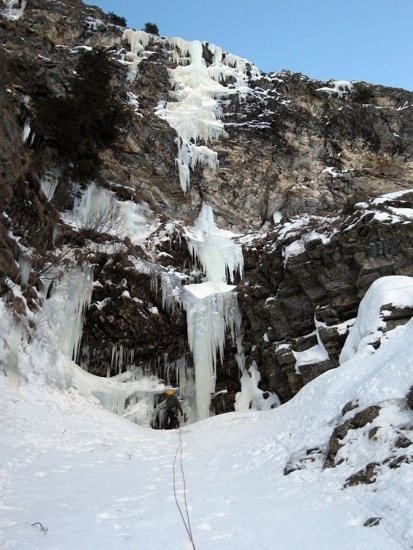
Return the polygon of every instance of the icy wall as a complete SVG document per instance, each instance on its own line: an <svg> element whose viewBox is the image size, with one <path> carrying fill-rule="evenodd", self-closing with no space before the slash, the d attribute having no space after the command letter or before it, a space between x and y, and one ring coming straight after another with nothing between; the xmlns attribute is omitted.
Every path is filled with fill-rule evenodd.
<svg viewBox="0 0 413 550"><path fill-rule="evenodd" d="M228 231L221 230L216 226L211 206L204 204L194 226L188 229L187 236L188 246L195 260L199 261L205 273L205 278L201 283L182 286L176 275L162 275L163 299L166 306L171 306L173 302L181 304L187 313L188 344L192 353L195 370L195 383L196 411L194 411L193 420L207 418L210 414L211 395L215 392L217 357L223 360L224 352L225 336L229 332L238 351L240 370L242 369L241 320L234 285L230 285L237 273L242 275L243 267L243 259L241 247L232 240L236 235Z"/></svg>
<svg viewBox="0 0 413 550"><path fill-rule="evenodd" d="M178 168L181 187L184 192L188 191L190 184L190 170L200 163L214 170L218 165L218 154L206 144L226 135L224 124L220 119L222 112L218 100L235 93L242 95L250 91L247 85L247 70L252 70L246 60L230 54L225 54L221 48L198 41L189 42L179 38L168 38L164 40L166 47L171 48L170 55L177 67L170 71L172 89L170 93L171 100L167 102L160 101L156 113L167 122L177 132L178 153L176 161ZM145 48L148 44L149 35L141 31L133 31L129 29L124 32L124 37L129 43L132 51L128 55L127 59L131 64L131 74L135 75L139 60L145 57ZM202 54L205 46L212 56L212 62L208 67ZM225 84L227 80L230 84Z"/></svg>

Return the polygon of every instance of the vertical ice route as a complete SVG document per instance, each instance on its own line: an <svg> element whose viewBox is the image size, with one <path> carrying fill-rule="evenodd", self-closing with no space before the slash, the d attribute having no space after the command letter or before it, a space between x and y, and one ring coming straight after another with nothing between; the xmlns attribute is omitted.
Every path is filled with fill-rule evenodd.
<svg viewBox="0 0 413 550"><path fill-rule="evenodd" d="M66 273L61 280L57 283L54 291L49 299L45 301L44 311L49 324L53 329L57 337L58 347L65 356L76 361L80 346L83 331L84 315L90 304L91 300L93 285L93 266L89 265L85 265L81 268L74 268Z"/></svg>
<svg viewBox="0 0 413 550"><path fill-rule="evenodd" d="M194 420L200 420L209 416L210 412L211 394L215 393L217 356L223 361L226 334L229 332L240 353L241 347L241 319L234 285L227 284L227 280L233 282L237 271L242 277L243 269L243 259L241 247L233 241L235 234L218 228L215 223L211 206L204 204L194 226L188 229L187 234L188 246L194 258L201 263L206 274L205 281L199 284L190 284L182 287L181 292L176 297L187 313L187 322L188 344L193 356L195 372L196 411ZM168 282L162 286L165 293Z"/></svg>
<svg viewBox="0 0 413 550"><path fill-rule="evenodd" d="M202 284L181 286L171 273L162 277L163 303L170 306L174 301L180 302L187 313L188 341L195 367L196 419L208 418L211 399L211 394L215 392L217 352L222 361L226 334L229 330L238 350L237 356L240 370L244 370L240 331L241 321L234 286L229 285L228 281L232 283L237 272L242 276L243 260L241 247L233 242L234 233L217 229L211 207L204 204L194 227L188 230L187 239L190 252L203 267L207 278ZM257 76L260 72L244 59L223 52L221 48L197 41L189 42L179 38L164 38L154 37L163 46L170 49L171 60L177 65L175 69L169 71L172 88L170 102L161 101L156 110L157 115L168 122L177 134L178 153L176 161L182 190L188 192L190 185L190 171L199 163L211 169L218 168L218 155L207 144L226 135L219 99L235 94L242 97L251 92L248 83L248 71ZM145 50L151 40L147 33L126 29L124 39L129 43L131 50L125 58L131 65L130 80L136 77L141 60L151 54ZM208 67L203 55L205 49L209 50L211 60Z"/></svg>
<svg viewBox="0 0 413 550"><path fill-rule="evenodd" d="M179 38L156 39L171 49L170 54L177 67L170 71L172 89L170 93L171 101L159 103L155 113L167 122L177 132L178 153L176 161L178 168L181 188L186 193L190 188L190 171L199 163L212 169L218 168L218 154L206 145L209 141L226 136L224 125L220 118L222 114L219 99L236 93L242 96L251 91L247 84L247 69L251 70L259 75L259 71L244 59L224 52L220 47L195 41L189 42ZM124 32L124 39L128 41L131 49L126 59L131 65L131 75L135 76L139 62L145 55L145 48L149 42L149 34L128 29ZM203 57L204 46L208 48L213 59L208 67ZM231 81L230 85L223 85L227 81Z"/></svg>

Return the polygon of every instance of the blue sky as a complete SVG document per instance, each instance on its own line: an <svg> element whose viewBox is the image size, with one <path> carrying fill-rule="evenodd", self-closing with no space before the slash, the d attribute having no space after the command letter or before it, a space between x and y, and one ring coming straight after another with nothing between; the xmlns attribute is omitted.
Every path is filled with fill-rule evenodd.
<svg viewBox="0 0 413 550"><path fill-rule="evenodd" d="M404 88L413 91L413 0L285 0L281 2L276 0L149 0L142 2L136 0L95 0L93 4L98 5L105 13L111 11L126 18L129 27L142 29L147 21L156 23L162 36L178 36L187 40L207 41L222 47L229 52L248 59L265 72L287 69L298 72L315 79L326 80L333 78L347 80L361 80L371 83Z"/></svg>

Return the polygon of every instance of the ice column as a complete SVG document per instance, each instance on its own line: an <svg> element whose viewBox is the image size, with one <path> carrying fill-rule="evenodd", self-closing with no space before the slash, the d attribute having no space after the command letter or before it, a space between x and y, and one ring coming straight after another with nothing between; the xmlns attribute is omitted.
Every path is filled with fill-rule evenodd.
<svg viewBox="0 0 413 550"><path fill-rule="evenodd" d="M226 331L230 331L234 342L239 342L241 325L236 293L232 292L230 286L228 291L214 292L205 296L199 296L193 294L184 287L182 302L187 314L188 343L193 356L195 371L196 419L199 420L209 417L210 413L211 394L215 393L216 375L216 367L218 351L221 361L223 358Z"/></svg>
<svg viewBox="0 0 413 550"><path fill-rule="evenodd" d="M86 310L90 305L93 287L93 266L86 265L81 268L75 268L64 275L60 282L55 285L52 295L45 303L45 313L49 323L57 335L58 343L60 350L68 357L76 361L81 341L84 319L84 314Z"/></svg>
<svg viewBox="0 0 413 550"><path fill-rule="evenodd" d="M232 241L234 234L217 228L211 207L204 204L194 227L188 230L188 246L193 255L202 265L206 274L206 280L199 284L184 285L180 300L187 314L188 343L193 356L195 371L195 386L197 410L197 421L209 416L211 396L215 391L217 354L222 361L224 353L225 335L229 331L240 353L241 347L241 319L234 286L226 284L228 279L232 282L237 271L242 275L243 261L241 247Z"/></svg>

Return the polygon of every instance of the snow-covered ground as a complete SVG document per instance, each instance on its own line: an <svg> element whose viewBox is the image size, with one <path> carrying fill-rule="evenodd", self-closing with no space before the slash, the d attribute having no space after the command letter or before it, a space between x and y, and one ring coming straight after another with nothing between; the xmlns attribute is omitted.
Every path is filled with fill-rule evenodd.
<svg viewBox="0 0 413 550"><path fill-rule="evenodd" d="M207 276L201 283L179 287L179 296L171 296L187 310L188 340L196 371L195 386L199 420L176 431L156 431L128 420L149 418L151 396L166 386L154 378L137 379L129 372L109 380L92 376L70 360L80 345L84 310L89 306L93 287L93 266L84 265L56 278L56 288L43 284L44 308L36 314L27 313L26 326L17 325L4 303L0 302L0 549L32 550L203 549L225 550L288 549L384 550L413 547L412 464L413 412L407 408L405 396L413 385L413 321L382 336L381 304L413 305L413 278L384 278L366 295L339 368L328 372L307 385L292 401L269 411L248 410L250 402L263 409L257 369L247 372L240 362L242 390L236 399L237 412L208 418L211 394L215 389L215 364L228 328L237 344L241 340L233 281L236 272L242 277L242 252L232 233L217 229L210 206L204 205L196 223L186 234L191 254L198 259ZM156 113L177 131L177 162L182 190L189 190L191 169L199 162L211 170L218 166L218 154L206 145L225 134L220 101L232 94L249 95L246 74L257 70L239 57L228 55L216 46L207 45L213 61L207 68L202 56L202 43L159 38L178 66L170 74L173 91L171 101L159 103ZM62 215L66 224L131 240L133 244L142 244L161 225L146 203L118 201L114 192L91 185L81 194L72 211ZM333 429L370 405L380 405L380 414L364 427L347 431L336 454L336 467L324 468L324 458ZM125 57L132 80L140 59L146 57L149 34L128 29L124 34L132 49ZM285 249L285 262L304 248L299 232L305 221L297 220L281 226L279 235L297 232L297 240ZM375 462L376 482L344 488L348 477ZM377 217L411 223L411 210L394 207L389 212L376 200ZM18 19L24 11L26 1L9 0L3 3L9 19ZM336 81L328 93L351 93L351 84ZM162 280L174 293L179 274L167 272ZM21 280L27 282L31 263L22 253ZM53 197L54 181L42 181L47 197ZM351 401L356 408L342 416L343 406ZM150 270L148 263L136 260L136 269ZM303 239L329 238L313 231ZM311 351L324 360L322 345ZM297 366L309 358L309 353L297 357ZM14 294L24 302L17 285L12 285ZM371 528L363 524L372 518L379 518ZM138 113L139 105L132 95L130 100ZM23 131L23 140L29 139L29 127ZM280 222L281 212L274 212L274 219ZM265 404L275 403L275 394ZM383 342L375 351L377 338ZM104 309L104 301L94 305Z"/></svg>
<svg viewBox="0 0 413 550"><path fill-rule="evenodd" d="M413 321L386 334L378 350L371 349L363 329L351 342L349 357L338 369L329 371L309 384L291 401L273 410L230 413L206 419L174 431L157 431L141 427L103 408L90 391L96 379L59 354L51 358L45 342L27 343L18 351L12 347L17 338L6 310L2 305L0 321L1 396L0 453L0 548L66 550L130 548L136 550L191 549L190 532L196 549L241 550L262 549L359 549L384 550L413 547L413 466L405 461L391 469L385 461L389 457L411 456L407 442L412 439L413 412L406 405L405 397L413 383ZM337 467L324 469L321 451L305 452L310 449L325 449L335 426L373 403L382 407L378 416L364 428L349 430L337 455ZM413 279L406 277L386 277L372 287L359 309L358 326L371 314L371 305L392 295L393 303L403 302L413 293ZM375 483L343 488L347 478L371 462L380 463ZM342 417L342 406L357 399L358 408ZM402 433L408 439L403 448L394 443ZM368 527L363 524L370 518L381 518L378 525ZM284 475L286 464L294 465L292 473Z"/></svg>

